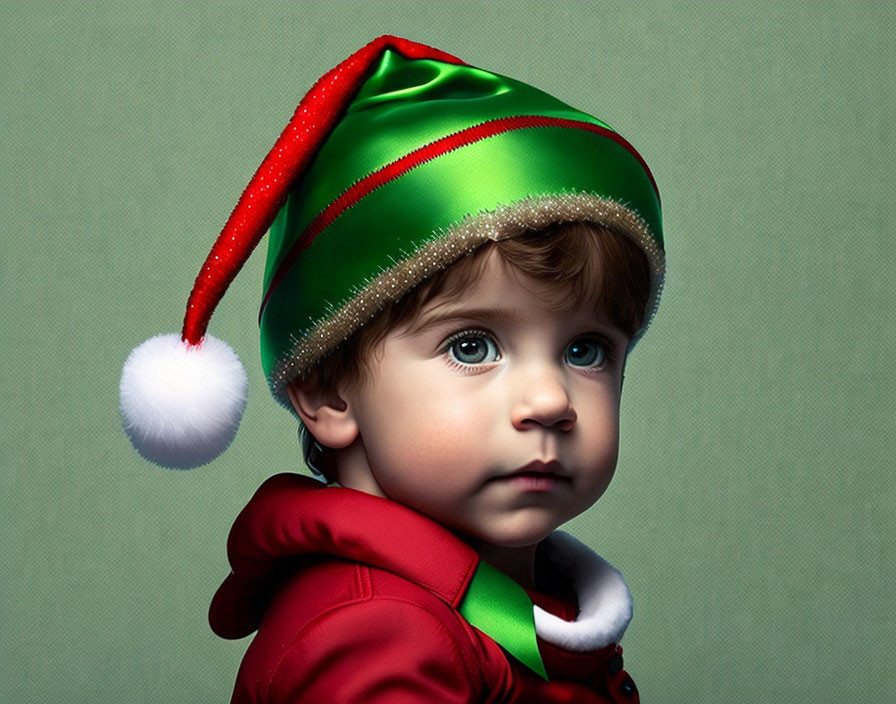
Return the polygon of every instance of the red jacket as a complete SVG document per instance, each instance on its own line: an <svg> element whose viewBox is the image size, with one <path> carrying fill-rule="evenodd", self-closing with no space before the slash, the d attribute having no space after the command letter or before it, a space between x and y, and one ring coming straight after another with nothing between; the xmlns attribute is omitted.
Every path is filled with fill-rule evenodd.
<svg viewBox="0 0 896 704"><path fill-rule="evenodd" d="M533 592L537 648L548 677L547 682L464 618L459 610L479 565L478 553L444 527L397 503L349 489L327 487L297 474L279 474L266 481L236 520L227 543L232 572L217 591L210 610L211 628L223 638L241 638L258 629L239 670L232 704L364 703L387 704L518 702L638 703L636 686L622 668L621 648L616 644L631 617L631 600L618 572L571 537L554 533L539 550L539 567L569 577L578 595L578 604ZM495 608L500 621L503 606Z"/></svg>

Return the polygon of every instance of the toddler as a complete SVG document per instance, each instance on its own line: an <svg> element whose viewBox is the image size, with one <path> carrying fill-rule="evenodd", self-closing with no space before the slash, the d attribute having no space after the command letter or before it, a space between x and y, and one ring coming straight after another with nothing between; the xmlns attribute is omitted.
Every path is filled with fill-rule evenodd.
<svg viewBox="0 0 896 704"><path fill-rule="evenodd" d="M205 333L212 311L254 246L270 227L269 250L260 318L262 359L273 395L299 418L306 461L323 481L294 474L279 474L265 482L234 523L227 547L232 570L213 600L209 620L218 635L236 639L257 631L239 671L232 702L637 702L637 689L622 665L620 640L632 616L631 598L620 573L575 539L555 529L599 500L614 474L618 448L620 399L626 355L648 326L659 299L664 271L659 195L649 170L634 148L607 125L526 84L467 65L444 52L388 35L367 45L317 81L246 189L196 280L181 335L155 337L133 352L123 372L121 405L126 429L141 454L164 466L196 466L212 460L233 439L245 401L245 376L229 347Z"/></svg>

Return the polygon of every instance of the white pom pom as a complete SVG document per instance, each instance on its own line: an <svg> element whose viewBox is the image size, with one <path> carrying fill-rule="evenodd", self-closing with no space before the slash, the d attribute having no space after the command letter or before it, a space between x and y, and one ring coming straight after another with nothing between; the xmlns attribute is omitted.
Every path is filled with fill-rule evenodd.
<svg viewBox="0 0 896 704"><path fill-rule="evenodd" d="M199 346L187 346L178 334L165 334L151 338L133 350L124 364L120 385L120 407L125 431L138 452L147 459L164 467L185 469L197 467L211 461L226 449L234 438L245 407L248 384L246 374L236 354L226 343L207 335Z"/></svg>

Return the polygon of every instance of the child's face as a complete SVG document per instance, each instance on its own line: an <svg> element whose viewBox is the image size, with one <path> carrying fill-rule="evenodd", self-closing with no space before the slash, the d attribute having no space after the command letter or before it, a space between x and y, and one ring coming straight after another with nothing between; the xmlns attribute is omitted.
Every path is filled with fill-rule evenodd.
<svg viewBox="0 0 896 704"><path fill-rule="evenodd" d="M511 269L493 253L486 254L481 276L457 297L436 297L410 322L390 332L371 358L369 379L345 395L364 449L363 462L382 494L413 508L470 538L506 548L535 544L565 522L588 508L603 494L613 475L618 451L618 415L623 364L628 338L583 304L560 312L547 302L540 282Z"/></svg>

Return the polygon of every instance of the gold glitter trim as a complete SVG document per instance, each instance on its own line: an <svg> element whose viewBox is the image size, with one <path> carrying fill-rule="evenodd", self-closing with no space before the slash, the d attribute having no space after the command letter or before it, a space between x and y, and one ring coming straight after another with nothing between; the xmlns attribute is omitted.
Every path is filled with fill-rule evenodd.
<svg viewBox="0 0 896 704"><path fill-rule="evenodd" d="M631 238L646 253L651 271L651 290L643 324L631 339L629 350L640 339L654 317L660 299L665 271L665 256L642 218L626 206L613 200L587 193L563 193L552 196L528 198L464 219L456 225L441 229L429 240L387 269L359 284L350 298L315 323L304 337L296 340L291 354L276 365L269 382L273 395L284 406L292 408L285 390L290 381L300 376L390 304L398 300L422 282L489 241L506 239L562 222L585 222L608 227Z"/></svg>

